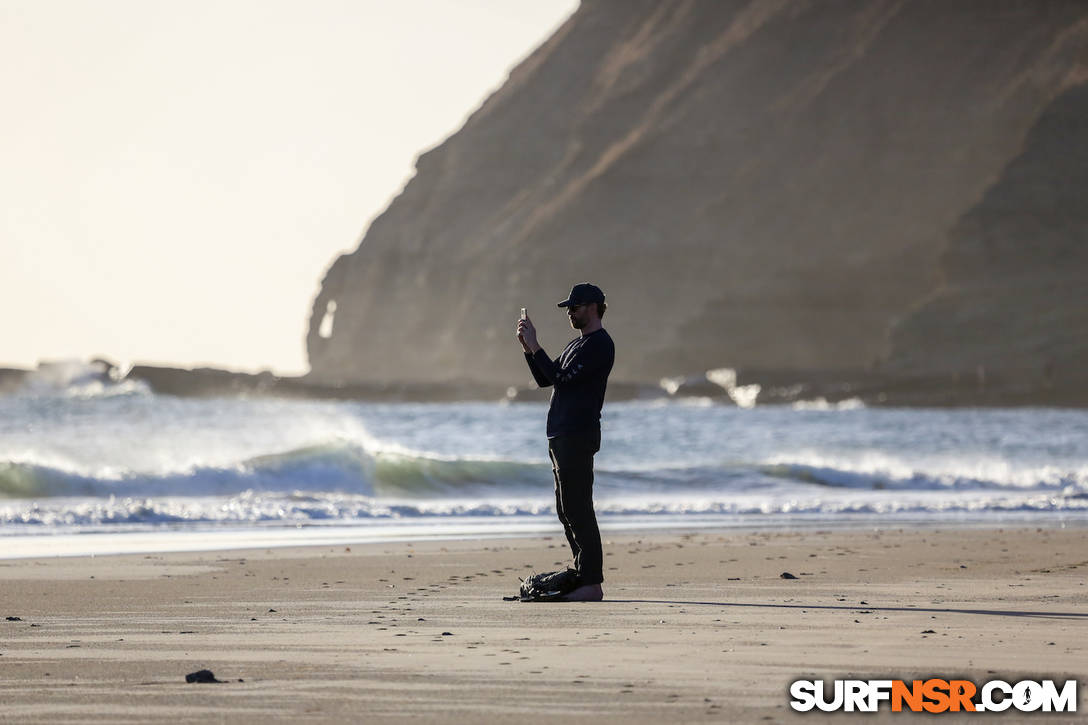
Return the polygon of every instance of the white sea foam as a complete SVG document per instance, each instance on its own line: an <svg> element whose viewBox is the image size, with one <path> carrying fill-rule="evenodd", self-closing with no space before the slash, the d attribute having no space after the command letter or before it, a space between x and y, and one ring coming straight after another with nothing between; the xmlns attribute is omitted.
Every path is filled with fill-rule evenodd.
<svg viewBox="0 0 1088 725"><path fill-rule="evenodd" d="M721 386L739 408L751 408L755 407L761 388L760 384L737 385L737 374L735 370L730 368L709 369L705 374L708 381Z"/></svg>
<svg viewBox="0 0 1088 725"><path fill-rule="evenodd" d="M797 401L791 404L792 409L797 410L814 410L818 411L837 410L858 410L866 407L863 401L859 398L854 397L831 403L825 397L820 397L810 400L803 400Z"/></svg>
<svg viewBox="0 0 1088 725"><path fill-rule="evenodd" d="M497 517L553 517L551 499L543 496L530 499L379 499L358 495L298 492L293 494L247 491L232 497L112 497L104 499L57 499L32 502L12 501L0 505L0 525L14 528L19 533L40 528L99 530L103 527L270 524L289 526L335 523L346 524L382 520L402 520L406 522L422 518ZM1035 512L1062 514L1088 522L1088 497L1070 498L1060 494L946 495L915 495L892 497L871 492L839 496L734 496L729 498L646 496L597 499L597 511L602 520L634 516L707 516L815 515L824 517L848 514L964 514L981 521L989 515Z"/></svg>

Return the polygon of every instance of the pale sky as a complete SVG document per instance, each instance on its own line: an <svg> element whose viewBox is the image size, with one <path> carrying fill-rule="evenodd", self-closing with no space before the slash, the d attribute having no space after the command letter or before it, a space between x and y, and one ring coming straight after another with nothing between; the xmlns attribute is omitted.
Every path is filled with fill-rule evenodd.
<svg viewBox="0 0 1088 725"><path fill-rule="evenodd" d="M523 58L574 11L575 0L0 0L0 321L0 366L33 367L39 359L107 357L122 363L145 362L296 374L306 371L304 340L310 306L325 271L337 253L354 249L371 219L382 211L410 176L416 155L450 135Z"/></svg>

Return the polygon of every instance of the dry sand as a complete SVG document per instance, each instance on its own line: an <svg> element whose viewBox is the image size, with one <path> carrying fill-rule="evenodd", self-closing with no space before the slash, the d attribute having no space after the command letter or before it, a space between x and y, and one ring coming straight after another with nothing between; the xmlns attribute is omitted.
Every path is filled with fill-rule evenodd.
<svg viewBox="0 0 1088 725"><path fill-rule="evenodd" d="M611 537L606 544L605 603L533 604L503 601L529 569L557 569L568 553L561 537L136 556L0 561L0 720L24 722L148 721L199 722L331 721L468 722L769 722L850 717L791 712L787 685L797 678L958 676L971 680L1077 678L1082 713L1088 672L1088 529L1008 529L739 531ZM1075 721L1077 716L1008 713L1001 721ZM211 668L223 684L186 684L185 674ZM867 722L914 720L914 716L884 712ZM943 722L979 717L945 714Z"/></svg>

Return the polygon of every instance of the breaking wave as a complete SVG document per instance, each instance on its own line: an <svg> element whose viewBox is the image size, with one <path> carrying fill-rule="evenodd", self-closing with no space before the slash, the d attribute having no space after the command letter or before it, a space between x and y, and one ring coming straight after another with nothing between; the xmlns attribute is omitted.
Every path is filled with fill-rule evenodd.
<svg viewBox="0 0 1088 725"><path fill-rule="evenodd" d="M76 360L59 361L40 363L37 369L29 372L16 393L21 396L48 398L88 399L138 395L151 396L151 390L145 381L124 379L122 370L104 361L85 362Z"/></svg>
<svg viewBox="0 0 1088 725"><path fill-rule="evenodd" d="M87 532L210 527L234 532L252 525L273 527L364 525L471 526L477 520L555 527L552 475L541 437L545 404L388 404L345 402L172 398L125 386L110 373L71 366L42 369L27 390L0 400L0 536L68 531ZM916 411L855 409L847 415L823 413L833 407L816 400L799 412L788 407L744 409L698 401L630 403L609 406L607 443L595 461L594 499L602 521L621 522L740 518L747 522L848 518L852 516L955 517L982 520L1023 515L1088 520L1088 416L1069 411Z"/></svg>
<svg viewBox="0 0 1088 725"><path fill-rule="evenodd" d="M0 462L0 497L15 498L93 496L200 496L233 494L249 491L288 491L354 493L378 498L397 497L443 497L493 494L497 488L513 493L526 486L537 487L551 478L549 465L497 460L455 459L388 451L372 453L358 444L339 442L300 448L287 452L257 456L230 466L204 466L168 473L103 470L85 473L62 465L14 461Z"/></svg>
<svg viewBox="0 0 1088 725"><path fill-rule="evenodd" d="M485 458L455 458L394 447L377 448L339 440L288 451L254 456L230 465L193 466L177 471L153 472L107 468L88 470L53 459L0 461L0 499L30 499L74 497L168 497L233 496L245 493L284 493L296 495L357 495L376 501L425 499L433 501L474 499L479 500L548 496L553 485L550 464ZM651 496L687 496L729 503L730 497L757 494L824 495L833 490L886 491L890 494L961 491L1055 494L1066 497L1088 497L1088 469L1066 470L1051 466L1015 470L1002 463L972 468L933 464L920 470L893 459L827 459L801 455L762 462L688 466L611 467L597 463L595 491L597 496L617 500Z"/></svg>

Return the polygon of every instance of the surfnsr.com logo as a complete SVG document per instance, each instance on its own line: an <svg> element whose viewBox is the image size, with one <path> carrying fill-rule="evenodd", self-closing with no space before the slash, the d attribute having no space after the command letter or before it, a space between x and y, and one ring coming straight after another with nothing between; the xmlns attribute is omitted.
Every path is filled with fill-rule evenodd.
<svg viewBox="0 0 1088 725"><path fill-rule="evenodd" d="M815 709L827 712L876 712L886 703L892 712L906 711L935 713L954 712L1000 712L1012 708L1021 712L1077 712L1077 680L1068 680L1059 688L1053 680L1008 682L1000 680L991 680L979 686L969 680L950 680L931 678L925 680L834 680L830 688L821 680L797 680L790 684L791 707L797 711L806 712Z"/></svg>

